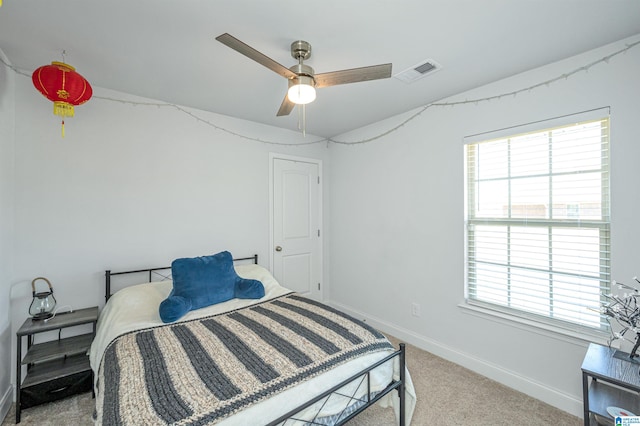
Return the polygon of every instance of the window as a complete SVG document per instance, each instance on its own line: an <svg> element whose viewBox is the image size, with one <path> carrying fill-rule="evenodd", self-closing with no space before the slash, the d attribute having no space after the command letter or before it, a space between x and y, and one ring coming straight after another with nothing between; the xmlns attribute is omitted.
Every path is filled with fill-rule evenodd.
<svg viewBox="0 0 640 426"><path fill-rule="evenodd" d="M466 141L466 293L467 302L572 329L608 330L608 324L599 313L602 293L608 293L610 280L609 268L610 224L609 199L609 119L603 118L478 141Z"/></svg>

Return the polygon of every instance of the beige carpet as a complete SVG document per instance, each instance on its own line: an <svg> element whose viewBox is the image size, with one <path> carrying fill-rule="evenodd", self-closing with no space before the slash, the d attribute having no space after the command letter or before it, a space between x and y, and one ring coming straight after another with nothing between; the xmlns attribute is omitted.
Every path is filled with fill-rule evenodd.
<svg viewBox="0 0 640 426"><path fill-rule="evenodd" d="M577 426L582 424L582 420L576 417L470 371L464 368L407 344L407 364L416 389L417 403L412 422L412 426L443 425L467 425L482 426L515 425L540 426L547 425ZM56 402L23 410L21 425L27 426L92 425L93 400L90 392ZM353 426L389 426L395 423L393 411L375 406L368 409L349 423ZM15 412L13 408L2 422L2 426L13 425L15 421ZM576 366L576 374L580 374L579 366ZM392 338L393 343L397 346L397 340ZM260 425L258 419L255 424Z"/></svg>

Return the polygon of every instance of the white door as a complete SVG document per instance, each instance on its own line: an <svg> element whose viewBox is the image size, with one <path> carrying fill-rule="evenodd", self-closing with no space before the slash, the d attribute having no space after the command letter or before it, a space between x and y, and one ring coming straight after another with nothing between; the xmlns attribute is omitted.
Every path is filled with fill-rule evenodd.
<svg viewBox="0 0 640 426"><path fill-rule="evenodd" d="M322 289L321 278L322 274L321 243L321 200L320 161L311 160L307 161L273 156L272 162L272 270L275 278L284 286L308 297L321 301Z"/></svg>

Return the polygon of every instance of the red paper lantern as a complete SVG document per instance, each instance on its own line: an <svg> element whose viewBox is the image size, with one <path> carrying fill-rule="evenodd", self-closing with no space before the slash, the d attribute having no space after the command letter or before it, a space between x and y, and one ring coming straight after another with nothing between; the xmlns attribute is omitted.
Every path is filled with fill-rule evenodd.
<svg viewBox="0 0 640 426"><path fill-rule="evenodd" d="M64 117L74 117L74 106L80 105L88 101L92 95L92 88L87 80L74 70L75 68L65 63L53 61L50 65L43 66L37 69L33 72L32 79L34 86L48 99L54 103L54 114L62 117L62 135L64 138Z"/></svg>

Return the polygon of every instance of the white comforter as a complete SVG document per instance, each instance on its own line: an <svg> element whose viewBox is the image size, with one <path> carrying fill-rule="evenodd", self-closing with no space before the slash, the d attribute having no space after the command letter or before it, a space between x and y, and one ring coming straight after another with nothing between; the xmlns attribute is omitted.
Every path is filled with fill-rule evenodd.
<svg viewBox="0 0 640 426"><path fill-rule="evenodd" d="M104 353L110 342L120 335L130 331L163 325L158 310L159 305L168 295L172 288L172 281L163 281L136 285L125 288L114 294L104 308L98 321L96 335L90 351L91 366L96 377ZM266 423L270 419L275 419L345 379L386 356L390 352L376 352L348 362L335 368L330 371L282 392L262 402L255 404L233 416L221 421L219 425L228 426L254 424L257 418ZM289 289L282 287L266 269L258 265L236 265L236 271L241 277L260 280L265 288L265 297L257 300L235 299L190 312L177 322L185 321L230 311L258 303L289 293ZM371 391L381 390L389 383L392 373L397 379L399 366L397 359L394 365L389 361L371 373ZM409 425L415 405L415 391L410 377L407 371L406 378L406 420ZM343 408L344 402L332 397L322 410L322 415L331 415ZM393 406L398 418L399 404L397 392L393 391L379 401L382 406ZM298 418L312 418L318 410L311 406L307 415L299 415ZM358 393L365 394L367 387L363 387Z"/></svg>

